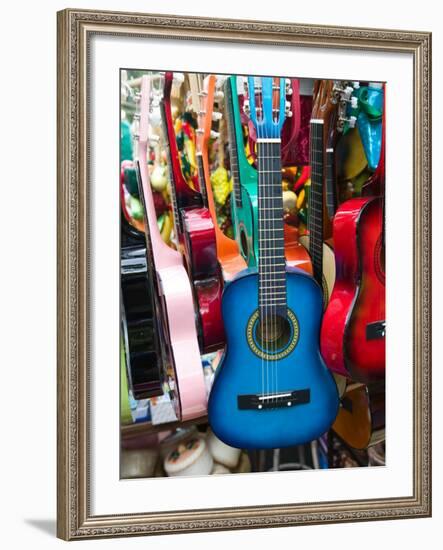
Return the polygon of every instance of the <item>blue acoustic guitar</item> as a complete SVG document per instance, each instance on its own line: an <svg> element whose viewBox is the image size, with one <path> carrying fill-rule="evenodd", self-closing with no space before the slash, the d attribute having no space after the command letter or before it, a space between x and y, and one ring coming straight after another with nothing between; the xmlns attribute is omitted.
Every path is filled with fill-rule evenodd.
<svg viewBox="0 0 443 550"><path fill-rule="evenodd" d="M231 171L233 182L233 195L231 199L232 218L235 237L242 255L249 267L256 267L258 258L258 199L257 170L248 162L245 151L237 87L237 76L230 76L225 83L225 99L229 144Z"/></svg>
<svg viewBox="0 0 443 550"><path fill-rule="evenodd" d="M209 423L217 436L230 446L252 449L278 448L301 444L313 440L329 429L338 412L338 394L333 378L323 362L319 349L319 332L323 305L321 289L314 279L302 271L285 266L283 212L281 185L281 130L286 111L285 78L275 85L273 78L263 76L256 87L254 77L248 77L250 117L256 127L258 152L259 259L258 270L250 268L240 273L224 290L222 301L222 312L225 325L227 343L224 356L216 373L208 404Z"/></svg>

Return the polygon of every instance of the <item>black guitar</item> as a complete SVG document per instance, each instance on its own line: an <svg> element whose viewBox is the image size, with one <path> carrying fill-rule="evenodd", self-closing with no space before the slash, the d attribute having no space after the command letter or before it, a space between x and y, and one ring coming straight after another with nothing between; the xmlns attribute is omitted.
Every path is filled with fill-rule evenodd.
<svg viewBox="0 0 443 550"><path fill-rule="evenodd" d="M163 394L163 368L159 342L159 333L153 299L152 277L151 268L146 259L146 248L145 235L132 226L122 213L121 220L121 317L129 387L136 399L143 399Z"/></svg>

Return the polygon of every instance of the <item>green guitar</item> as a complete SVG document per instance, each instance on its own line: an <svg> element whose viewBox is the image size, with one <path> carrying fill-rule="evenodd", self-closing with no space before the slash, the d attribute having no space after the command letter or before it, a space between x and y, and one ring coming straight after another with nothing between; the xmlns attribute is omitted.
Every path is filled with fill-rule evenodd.
<svg viewBox="0 0 443 550"><path fill-rule="evenodd" d="M235 238L238 244L241 253L249 267L256 267L258 262L258 182L257 171L248 161L245 152L237 87L237 76L230 76L225 82L225 96L231 168L233 183L233 196L231 201L232 217Z"/></svg>

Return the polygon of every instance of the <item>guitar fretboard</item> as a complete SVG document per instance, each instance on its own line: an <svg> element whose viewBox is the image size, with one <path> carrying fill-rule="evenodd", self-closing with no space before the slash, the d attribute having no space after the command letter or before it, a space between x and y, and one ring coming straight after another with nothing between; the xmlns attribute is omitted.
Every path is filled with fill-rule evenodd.
<svg viewBox="0 0 443 550"><path fill-rule="evenodd" d="M206 183L204 168L203 163L203 157L201 152L197 152L196 156L197 162L198 175L199 187L200 193L202 197L203 204L207 209L208 203Z"/></svg>
<svg viewBox="0 0 443 550"><path fill-rule="evenodd" d="M323 242L323 188L324 166L324 138L323 130L324 126L322 120L316 120L310 122L310 152L311 174L311 182L309 194L309 216L308 220L309 238L309 250L313 265L314 277L320 285L322 284Z"/></svg>
<svg viewBox="0 0 443 550"><path fill-rule="evenodd" d="M236 135L234 121L234 114L233 101L237 101L237 97L234 97L232 92L230 79L227 79L225 86L226 107L227 107L226 111L228 132L230 159L230 165L233 182L233 189L235 204L238 208L242 208L242 198L240 185L241 185L239 173L238 160L238 153L237 149L238 145Z"/></svg>
<svg viewBox="0 0 443 550"><path fill-rule="evenodd" d="M327 148L326 151L326 207L327 205L328 216L332 219L337 209L337 199L335 185L335 152L333 148Z"/></svg>
<svg viewBox="0 0 443 550"><path fill-rule="evenodd" d="M164 101L162 101L160 106L163 129L166 133L165 146L168 169L170 184L170 192L173 211L174 227L177 240L183 233L183 228L181 216L179 214L178 204L173 170L172 157L169 141L170 137L167 131L168 126L167 122L166 107Z"/></svg>
<svg viewBox="0 0 443 550"><path fill-rule="evenodd" d="M263 318L270 314L275 314L286 316L287 305L285 260L282 191L281 182L282 178L281 169L281 142L277 141L258 141L258 185L259 219L259 300L260 313Z"/></svg>

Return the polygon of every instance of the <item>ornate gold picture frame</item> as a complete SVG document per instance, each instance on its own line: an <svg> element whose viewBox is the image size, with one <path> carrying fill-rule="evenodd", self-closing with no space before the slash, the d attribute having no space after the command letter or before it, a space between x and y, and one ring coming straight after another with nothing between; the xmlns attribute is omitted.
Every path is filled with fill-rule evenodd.
<svg viewBox="0 0 443 550"><path fill-rule="evenodd" d="M58 13L58 219L58 372L57 385L58 407L58 536L66 540L87 538L176 533L390 519L431 516L431 33L422 32L319 26L269 22L109 12L69 9ZM89 135L88 68L90 43L94 35L125 36L129 38L177 39L204 42L221 42L407 53L413 57L413 238L413 338L413 435L412 464L413 496L314 503L214 508L129 514L93 515L91 509L89 441L91 437L89 375L90 343L90 312L89 251L91 203L88 189L90 140Z"/></svg>

